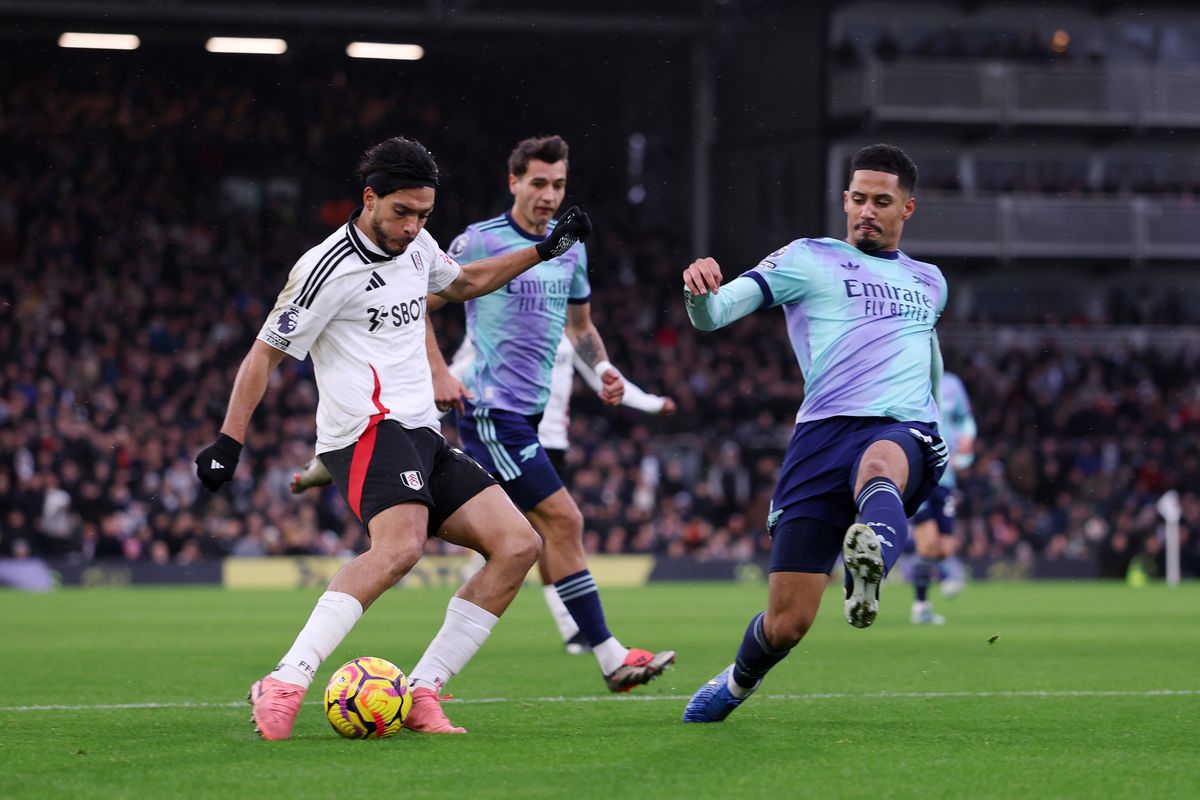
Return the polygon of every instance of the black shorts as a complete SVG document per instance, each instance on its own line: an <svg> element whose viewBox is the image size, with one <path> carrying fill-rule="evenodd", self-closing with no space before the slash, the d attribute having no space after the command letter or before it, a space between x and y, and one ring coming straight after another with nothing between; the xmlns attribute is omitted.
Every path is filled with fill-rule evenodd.
<svg viewBox="0 0 1200 800"><path fill-rule="evenodd" d="M407 429L395 420L385 420L368 428L355 445L320 454L320 458L352 510L365 526L381 511L404 502L421 502L429 507L429 536L435 536L446 519L469 500L496 482L484 469L461 451L450 446L441 435L427 428Z"/></svg>

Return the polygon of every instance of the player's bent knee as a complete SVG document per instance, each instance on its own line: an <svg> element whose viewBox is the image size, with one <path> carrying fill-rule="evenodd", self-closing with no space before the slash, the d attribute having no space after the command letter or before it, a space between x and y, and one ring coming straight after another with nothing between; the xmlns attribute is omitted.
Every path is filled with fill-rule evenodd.
<svg viewBox="0 0 1200 800"><path fill-rule="evenodd" d="M542 540L527 523L519 527L515 526L508 531L493 549L489 559L510 564L526 573L535 564L540 556L542 548Z"/></svg>
<svg viewBox="0 0 1200 800"><path fill-rule="evenodd" d="M369 558L378 559L382 568L402 578L417 562L423 554L425 536L409 532L402 534L396 534L389 532L373 532L370 548L365 555Z"/></svg>
<svg viewBox="0 0 1200 800"><path fill-rule="evenodd" d="M582 513L574 502L568 499L544 504L535 509L533 515L538 521L538 528L549 538L559 540L574 541L582 537L583 527L584 522Z"/></svg>
<svg viewBox="0 0 1200 800"><path fill-rule="evenodd" d="M881 458L865 458L862 462L858 472L859 482L862 483L878 477L889 476L890 470L888 461Z"/></svg>

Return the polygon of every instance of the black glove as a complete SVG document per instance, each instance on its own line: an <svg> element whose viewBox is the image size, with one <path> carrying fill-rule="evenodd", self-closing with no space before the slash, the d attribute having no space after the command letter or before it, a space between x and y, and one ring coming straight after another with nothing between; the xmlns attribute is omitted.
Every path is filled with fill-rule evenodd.
<svg viewBox="0 0 1200 800"><path fill-rule="evenodd" d="M200 452L195 459L198 477L204 486L211 492L217 492L223 484L232 481L243 445L228 435L220 434L214 443Z"/></svg>
<svg viewBox="0 0 1200 800"><path fill-rule="evenodd" d="M556 225L546 239L536 245L536 249L543 262L561 256L577 242L585 241L591 230L591 223L588 215L577 206L572 206L567 212L560 217Z"/></svg>

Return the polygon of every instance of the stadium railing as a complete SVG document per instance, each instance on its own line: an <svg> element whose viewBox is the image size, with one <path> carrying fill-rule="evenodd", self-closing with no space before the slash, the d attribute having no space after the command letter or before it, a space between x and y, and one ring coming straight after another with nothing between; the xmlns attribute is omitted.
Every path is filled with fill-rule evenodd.
<svg viewBox="0 0 1200 800"><path fill-rule="evenodd" d="M1200 93L1200 68L1123 64L1118 67L1072 65L1055 63L1038 66L994 60L979 59L947 62L883 62L872 60L853 66L833 68L829 111L834 118L868 117L876 121L1097 126L1138 127L1200 127L1200 106L1193 101Z"/></svg>

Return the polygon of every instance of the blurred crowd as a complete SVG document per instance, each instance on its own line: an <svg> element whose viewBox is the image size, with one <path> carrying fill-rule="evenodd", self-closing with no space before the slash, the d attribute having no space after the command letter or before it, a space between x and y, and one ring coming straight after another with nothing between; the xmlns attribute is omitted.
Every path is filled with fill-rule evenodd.
<svg viewBox="0 0 1200 800"><path fill-rule="evenodd" d="M199 486L191 459L217 432L236 370L298 254L344 220L353 203L353 184L326 176L347 174L361 147L402 130L428 142L455 178L437 208L434 234L446 243L464 223L503 211L505 195L497 164L478 164L478 126L418 94L351 103L336 82L298 84L271 98L214 84L181 94L165 79L115 80L122 90L94 92L51 71L30 73L4 86L0 147L23 156L0 164L0 556L130 560L183 564L221 556L360 553L368 541L333 488L294 498L287 489L292 472L312 455L316 393L310 362L283 361L254 420L234 483L214 495ZM683 248L660 226L623 203L595 203L598 234L591 240L593 312L614 363L646 390L674 397L680 410L669 419L606 409L581 389L574 399L567 481L584 513L588 550L746 560L764 555L770 544L763 530L771 489L804 387L778 313L757 314L717 334L699 334L688 325L678 290ZM1136 558L1161 572L1161 530L1153 503L1169 488L1183 491L1186 570L1197 573L1200 524L1200 353L1154 349L1044 347L1019 350L960 349L949 339L943 347L973 396L980 431L974 464L960 477L964 554L973 557L1097 557L1108 575L1122 574ZM270 162L275 190L248 197L211 176L254 172ZM437 317L447 353L462 336L461 310ZM307 95L313 115L300 127L284 110Z"/></svg>

